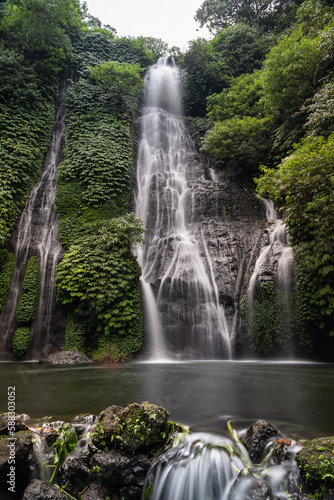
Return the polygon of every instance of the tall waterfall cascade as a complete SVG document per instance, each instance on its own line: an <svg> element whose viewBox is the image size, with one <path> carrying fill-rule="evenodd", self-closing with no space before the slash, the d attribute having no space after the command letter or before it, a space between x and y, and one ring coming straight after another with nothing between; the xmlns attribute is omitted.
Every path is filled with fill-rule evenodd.
<svg viewBox="0 0 334 500"><path fill-rule="evenodd" d="M22 213L17 227L14 250L16 263L10 288L5 305L0 318L0 340L2 347L0 351L2 356L6 358L10 345L11 339L17 326L15 316L27 263L31 256L35 256L39 262L41 273L39 298L36 315L31 326L31 338L28 356L33 357L37 354L42 356L48 353L48 344L50 337L55 305L55 290L54 285L55 269L61 258L62 250L58 236L58 217L55 205L55 199L57 183L57 167L60 161L62 148L64 143L65 125L65 109L61 104L57 111L51 144L44 162L41 177L33 189ZM65 88L60 90L60 100L64 96Z"/></svg>
<svg viewBox="0 0 334 500"><path fill-rule="evenodd" d="M161 59L147 71L145 86L145 104L141 121L141 136L138 153L137 174L136 214L146 222L146 245L136 253L142 269L142 289L145 313L145 324L151 338L151 357L155 359L170 357L194 359L231 358L231 342L223 307L219 304L218 293L209 252L199 223L195 223L193 218L194 206L189 181L195 157L195 149L184 122L181 117L182 107L180 92L181 73L170 56Z"/></svg>

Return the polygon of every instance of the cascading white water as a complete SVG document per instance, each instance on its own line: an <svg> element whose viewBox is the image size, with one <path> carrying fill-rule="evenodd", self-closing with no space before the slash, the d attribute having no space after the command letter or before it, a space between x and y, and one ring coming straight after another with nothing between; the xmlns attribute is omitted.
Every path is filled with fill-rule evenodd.
<svg viewBox="0 0 334 500"><path fill-rule="evenodd" d="M62 251L58 236L58 217L55 205L55 199L57 183L57 166L59 162L64 141L65 125L65 108L61 105L58 110L50 148L45 160L41 177L33 189L22 213L18 225L14 251L16 264L9 292L0 320L0 331L2 346L1 353L5 356L9 341L14 332L15 326L15 315L20 295L21 288L28 259L32 256L36 256L40 264L41 276L39 298L36 315L31 327L31 339L28 356L34 356L35 352L39 354L47 353L47 346L50 335L52 323L52 315L55 304L55 292L54 285L55 269L60 259ZM62 99L65 91L65 85L60 92L60 99Z"/></svg>
<svg viewBox="0 0 334 500"><path fill-rule="evenodd" d="M209 434L195 433L187 437L182 447L172 448L165 453L163 457L156 460L149 471L141 500L148 498L156 500L226 500L232 485L238 474L237 470L244 469L244 464L238 456L232 454L223 447L219 448L219 443L231 447L231 442L226 440L223 444L221 437Z"/></svg>
<svg viewBox="0 0 334 500"><path fill-rule="evenodd" d="M289 492L291 482L294 490L293 482L298 483L299 477L296 463L293 457L279 465L272 465L271 457L274 447L268 443L268 454L264 464L260 466L253 466L247 451L241 443L221 436L203 433L195 433L187 436L182 446L172 447L153 462L147 476L141 500L242 500L246 498L275 498L292 498ZM266 496L255 493L249 495L253 485L260 485L265 486ZM294 447L291 456L299 447Z"/></svg>
<svg viewBox="0 0 334 500"><path fill-rule="evenodd" d="M146 80L146 101L141 122L141 139L139 144L137 174L136 214L146 222L146 244L144 249L138 251L137 256L143 271L142 280L142 289L145 306L146 324L151 336L152 358L165 358L172 352L174 356L186 358L231 358L230 339L223 308L219 303L218 292L213 273L211 259L199 226L192 221L192 198L187 178L195 157L194 147L181 116L182 110L180 91L181 74L171 57L162 58L148 70Z"/></svg>
<svg viewBox="0 0 334 500"><path fill-rule="evenodd" d="M284 292L291 291L292 287L294 258L294 253L292 248L289 244L285 226L283 221L277 218L277 214L273 202L265 199L263 199L266 211L266 217L268 221L273 223L272 229L269 240L269 245L266 245L262 250L255 264L255 268L250 280L248 288L248 296L251 304L252 304L255 296L257 282L265 272L265 264L270 254L278 247L279 251L277 274L277 282L278 288Z"/></svg>

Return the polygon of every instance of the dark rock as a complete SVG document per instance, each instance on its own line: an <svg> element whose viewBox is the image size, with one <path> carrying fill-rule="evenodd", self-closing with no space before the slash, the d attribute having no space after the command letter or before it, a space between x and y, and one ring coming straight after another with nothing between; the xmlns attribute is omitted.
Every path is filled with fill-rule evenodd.
<svg viewBox="0 0 334 500"><path fill-rule="evenodd" d="M14 433L13 436L8 436L3 438L0 443L0 485L7 485L8 475L12 470L11 467L14 467L15 475L16 491L22 490L23 491L29 482L32 471L34 467L32 436L30 431L19 431L21 432Z"/></svg>
<svg viewBox="0 0 334 500"><path fill-rule="evenodd" d="M109 492L105 487L100 484L96 483L92 483L84 493L80 496L80 500L105 500L108 495L109 497Z"/></svg>
<svg viewBox="0 0 334 500"><path fill-rule="evenodd" d="M269 466L282 464L283 462L287 462L291 461L294 457L295 449L296 446L302 446L301 443L291 439L283 437L273 440L271 445L272 447L272 453L268 461L267 465Z"/></svg>
<svg viewBox="0 0 334 500"><path fill-rule="evenodd" d="M78 364L94 363L91 359L84 354L78 351L60 351L49 355L47 359L41 361L42 363L51 364L71 364L69 365Z"/></svg>
<svg viewBox="0 0 334 500"><path fill-rule="evenodd" d="M274 437L279 437L280 433L274 426L267 422L263 420L259 420L250 428L247 431L243 438L243 443L246 448L253 463L259 464L264 457L265 448L269 440Z"/></svg>
<svg viewBox="0 0 334 500"><path fill-rule="evenodd" d="M77 496L79 492L83 491L85 487L89 482L89 478L90 470L85 460L77 457L73 457L66 460L59 468L57 475L57 479L59 486L64 486L65 490L73 496Z"/></svg>
<svg viewBox="0 0 334 500"><path fill-rule="evenodd" d="M228 500L273 500L274 498L272 491L268 483L264 481L260 480L247 476L243 476L243 472L240 472L232 487Z"/></svg>
<svg viewBox="0 0 334 500"><path fill-rule="evenodd" d="M25 491L22 500L64 500L65 496L56 489L37 479L33 479L28 486Z"/></svg>
<svg viewBox="0 0 334 500"><path fill-rule="evenodd" d="M96 428L93 437L93 444L101 449L110 448L115 448L135 453L139 452L148 453L154 448L161 446L165 443L169 433L168 426L168 421L169 413L163 407L145 402L140 404L134 403L126 407L112 406L101 412L99 416L99 423Z"/></svg>
<svg viewBox="0 0 334 500"><path fill-rule="evenodd" d="M334 437L329 437L325 438L317 438L307 443L296 455L295 459L296 459L301 476L307 485L313 490L315 490L323 486L327 488L334 488Z"/></svg>
<svg viewBox="0 0 334 500"><path fill-rule="evenodd" d="M28 430L28 428L24 422L24 419L29 417L26 415L15 415L15 432L16 432L24 430ZM8 435L8 413L0 413L0 435Z"/></svg>
<svg viewBox="0 0 334 500"><path fill-rule="evenodd" d="M101 478L104 485L109 488L116 488L121 489L126 488L133 493L128 493L128 498L140 498L142 489L144 485L147 472L148 472L150 464L148 457L144 455L139 455L133 456L127 455L116 450L108 452L100 452L93 456L90 467L95 468L97 476Z"/></svg>

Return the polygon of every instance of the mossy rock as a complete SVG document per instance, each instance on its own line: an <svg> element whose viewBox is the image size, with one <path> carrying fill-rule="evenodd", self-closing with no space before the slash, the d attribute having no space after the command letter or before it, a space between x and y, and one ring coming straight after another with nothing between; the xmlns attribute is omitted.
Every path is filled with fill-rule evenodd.
<svg viewBox="0 0 334 500"><path fill-rule="evenodd" d="M304 446L296 455L296 459L300 473L306 484L313 490L325 486L329 488L334 488L334 437L328 437L326 438L318 438L311 441Z"/></svg>
<svg viewBox="0 0 334 500"><path fill-rule="evenodd" d="M101 412L99 416L99 422L95 430L93 437L93 441L94 445L101 449L112 449L114 448L132 453L148 453L153 449L165 444L169 436L170 430L169 413L163 407L145 402L140 404L136 403L123 407L114 405Z"/></svg>

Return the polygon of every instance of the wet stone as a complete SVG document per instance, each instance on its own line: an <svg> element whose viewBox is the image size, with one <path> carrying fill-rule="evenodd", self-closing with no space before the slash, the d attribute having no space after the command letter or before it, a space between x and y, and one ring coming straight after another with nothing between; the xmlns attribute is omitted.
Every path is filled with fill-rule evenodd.
<svg viewBox="0 0 334 500"><path fill-rule="evenodd" d="M254 464L259 464L264 457L265 449L268 442L271 438L280 436L280 432L271 424L263 420L259 420L250 428L247 431L243 438L243 443L247 450L251 459Z"/></svg>
<svg viewBox="0 0 334 500"><path fill-rule="evenodd" d="M22 500L64 500L65 496L56 489L37 479L33 479L28 486L25 491Z"/></svg>

